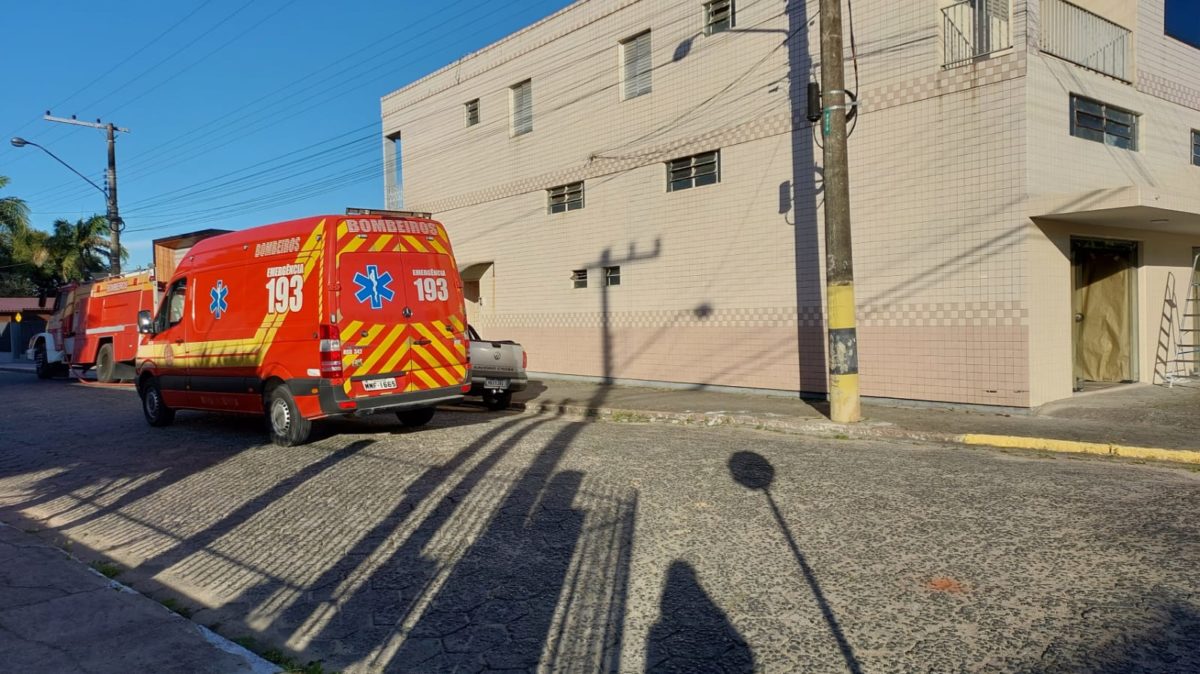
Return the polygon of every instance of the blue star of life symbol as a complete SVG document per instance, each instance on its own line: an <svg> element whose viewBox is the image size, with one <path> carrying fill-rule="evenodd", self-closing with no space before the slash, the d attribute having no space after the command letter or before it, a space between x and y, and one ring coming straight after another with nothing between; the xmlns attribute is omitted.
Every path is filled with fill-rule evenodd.
<svg viewBox="0 0 1200 674"><path fill-rule="evenodd" d="M394 297L394 292L389 286L394 278L389 272L379 273L377 265L367 265L366 273L356 272L353 281L359 288L355 295L355 299L361 303L369 301L372 309L381 309L385 300L391 302Z"/></svg>
<svg viewBox="0 0 1200 674"><path fill-rule="evenodd" d="M224 285L223 280L218 280L213 288L210 289L210 295L211 301L209 309L216 319L220 319L228 309L227 297L228 293L228 287Z"/></svg>

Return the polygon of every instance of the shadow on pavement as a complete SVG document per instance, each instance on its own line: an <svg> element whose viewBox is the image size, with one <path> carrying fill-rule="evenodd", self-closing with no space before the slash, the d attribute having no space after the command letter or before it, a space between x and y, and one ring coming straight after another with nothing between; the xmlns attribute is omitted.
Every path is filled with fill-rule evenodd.
<svg viewBox="0 0 1200 674"><path fill-rule="evenodd" d="M696 575L694 568L686 562L677 560L668 569L661 599L659 620L652 626L648 637L646 653L646 672L687 674L704 671L718 671L730 674L755 671L755 660L751 648L722 611L705 592Z"/></svg>

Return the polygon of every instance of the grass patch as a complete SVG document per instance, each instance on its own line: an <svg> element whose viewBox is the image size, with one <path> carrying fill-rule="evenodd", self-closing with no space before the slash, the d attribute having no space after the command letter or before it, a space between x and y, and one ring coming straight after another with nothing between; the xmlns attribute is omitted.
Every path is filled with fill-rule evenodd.
<svg viewBox="0 0 1200 674"><path fill-rule="evenodd" d="M97 560L90 563L90 567L110 579L114 579L124 571L121 567L115 563Z"/></svg>
<svg viewBox="0 0 1200 674"><path fill-rule="evenodd" d="M190 609L182 605L176 600L173 598L169 597L159 601L163 606L185 618L191 618L193 611Z"/></svg>
<svg viewBox="0 0 1200 674"><path fill-rule="evenodd" d="M280 667L290 674L335 674L337 673L325 670L321 661L312 661L302 665L292 657L275 648L263 648L254 638L249 636L232 639L235 643L257 654L266 660Z"/></svg>
<svg viewBox="0 0 1200 674"><path fill-rule="evenodd" d="M848 440L851 438L846 434L842 433L838 433L833 436L834 439L839 440Z"/></svg>
<svg viewBox="0 0 1200 674"><path fill-rule="evenodd" d="M615 410L609 417L610 421L618 423L648 423L651 419L649 416L621 410Z"/></svg>

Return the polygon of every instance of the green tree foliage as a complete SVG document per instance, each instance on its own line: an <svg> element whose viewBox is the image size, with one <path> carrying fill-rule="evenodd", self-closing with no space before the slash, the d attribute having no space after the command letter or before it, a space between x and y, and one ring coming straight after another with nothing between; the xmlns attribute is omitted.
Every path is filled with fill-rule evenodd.
<svg viewBox="0 0 1200 674"><path fill-rule="evenodd" d="M106 217L97 215L75 221L58 220L53 223L53 232L49 233L33 228L30 223L28 206L18 197L0 197L0 296L33 296L41 292L52 295L57 287L65 282L86 280L105 273L109 268L109 229ZM0 190L8 185L8 178L0 175ZM128 251L122 247L121 260L127 259Z"/></svg>

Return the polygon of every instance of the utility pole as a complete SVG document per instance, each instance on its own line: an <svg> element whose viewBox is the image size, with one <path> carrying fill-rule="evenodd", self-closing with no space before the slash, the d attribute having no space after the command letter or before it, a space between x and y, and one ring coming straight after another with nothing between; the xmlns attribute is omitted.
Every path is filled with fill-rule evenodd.
<svg viewBox="0 0 1200 674"><path fill-rule="evenodd" d="M822 115L826 265L831 420L840 424L861 421L850 211L847 148L847 121L849 109L845 92L841 10L841 0L820 0Z"/></svg>
<svg viewBox="0 0 1200 674"><path fill-rule="evenodd" d="M107 137L107 183L104 191L106 198L106 215L110 231L110 273L116 275L121 273L120 252L120 234L125 226L119 215L117 196L117 177L116 170L115 137L116 132L128 133L129 129L117 127L113 122L104 123L97 119L95 123L78 120L75 116L68 118L53 117L48 110L44 118L49 121L76 125L105 130Z"/></svg>

